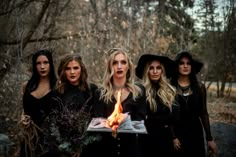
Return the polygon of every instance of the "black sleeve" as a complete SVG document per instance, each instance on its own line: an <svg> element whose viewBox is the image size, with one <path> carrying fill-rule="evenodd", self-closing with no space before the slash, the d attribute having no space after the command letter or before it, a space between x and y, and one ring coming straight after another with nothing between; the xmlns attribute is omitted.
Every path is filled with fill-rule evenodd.
<svg viewBox="0 0 236 157"><path fill-rule="evenodd" d="M93 95L94 95L98 88L96 84L91 83L90 86L90 90L92 91Z"/></svg>
<svg viewBox="0 0 236 157"><path fill-rule="evenodd" d="M100 99L100 91L101 90L97 89L94 94L94 102L93 113L93 117L102 117L106 118L106 106Z"/></svg>
<svg viewBox="0 0 236 157"><path fill-rule="evenodd" d="M63 103L62 97L63 95L56 90L54 90L53 93L51 104L52 110L54 110L61 111L63 106L64 106L64 101Z"/></svg>
<svg viewBox="0 0 236 157"><path fill-rule="evenodd" d="M207 141L211 141L212 139L210 127L209 116L207 109L207 99L206 101L207 97L206 89L203 83L201 86L202 105L202 110L200 116L202 122L206 135L206 137Z"/></svg>
<svg viewBox="0 0 236 157"><path fill-rule="evenodd" d="M170 126L171 136L172 134L172 139L175 139L176 138L175 129L174 128L178 123L180 117L179 113L180 115L180 107L178 103L177 102L176 100L175 102L172 106L172 118Z"/></svg>
<svg viewBox="0 0 236 157"><path fill-rule="evenodd" d="M98 89L97 85L96 85L92 83L90 85L90 91L92 95L92 106L90 110L91 116L94 117L95 115L95 105L96 99L95 101L96 97L96 93Z"/></svg>

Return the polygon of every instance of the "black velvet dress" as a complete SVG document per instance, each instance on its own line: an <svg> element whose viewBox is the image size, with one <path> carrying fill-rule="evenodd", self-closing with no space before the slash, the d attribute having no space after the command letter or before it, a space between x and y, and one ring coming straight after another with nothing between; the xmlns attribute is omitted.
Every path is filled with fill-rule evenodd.
<svg viewBox="0 0 236 157"><path fill-rule="evenodd" d="M112 133L108 132L110 133L101 133L102 139L96 146L95 150L93 150L93 155L90 156L114 157L138 157L141 155L140 152L138 138L138 134L128 133L118 133L117 137L115 139L112 135ZM131 116L131 120L143 120L145 119L146 111L145 93L145 89L140 85L142 87L143 93L142 95L141 95L134 101L132 97L132 93L130 93L126 99L121 102L123 109L123 113L129 112ZM106 118L110 116L114 109L115 104L117 100L113 97L111 103L110 101L107 105L103 100L99 100L100 92L98 91L96 95L95 110L95 116L98 117L102 117Z"/></svg>
<svg viewBox="0 0 236 157"><path fill-rule="evenodd" d="M45 119L49 114L50 113L52 108L51 106L53 99L51 98L55 97L55 92L51 91L44 96L40 98L38 98L34 97L31 93L27 92L23 95L23 106L24 112L25 114L30 116L32 121L40 128ZM24 141L21 147L20 156L23 157L27 157L27 153L29 157L29 150L26 154L25 142L26 141ZM38 155L41 153L39 149L37 147L34 155L34 156ZM38 131L39 139L42 134L42 133Z"/></svg>
<svg viewBox="0 0 236 157"><path fill-rule="evenodd" d="M173 131L173 124L175 120L174 119L178 117L177 110L173 109L172 108L172 113L169 108L163 104L159 98L160 97L156 97L155 99L157 103L157 111L153 113L150 109L149 104L147 105L148 111L147 117L145 121L146 128L148 132L148 134L144 135L141 136L141 140L143 153L143 157L171 157L173 154L173 142L172 142L175 137L175 135Z"/></svg>
<svg viewBox="0 0 236 157"><path fill-rule="evenodd" d="M179 87L177 91L177 100L180 106L180 118L179 123L175 126L176 131L176 135L179 139L181 143L181 147L182 147L180 151L177 151L177 155L180 157L205 157L206 153L204 141L204 131L205 129L206 136L206 140L212 140L210 129L209 119L206 104L206 90L204 85L202 85L201 88L198 93L195 91L191 90L189 96L188 94L184 95Z"/></svg>

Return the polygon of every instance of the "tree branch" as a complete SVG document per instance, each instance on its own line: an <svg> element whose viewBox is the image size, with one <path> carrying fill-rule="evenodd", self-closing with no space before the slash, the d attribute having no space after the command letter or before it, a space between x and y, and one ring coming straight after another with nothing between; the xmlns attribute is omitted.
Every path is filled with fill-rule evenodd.
<svg viewBox="0 0 236 157"><path fill-rule="evenodd" d="M79 36L79 34L74 34L72 35L66 35L55 37L45 37L34 39L32 39L28 40L28 43L39 42L51 41L64 39L73 38L78 38ZM16 45L21 43L21 40L9 41L1 41L0 39L0 45Z"/></svg>

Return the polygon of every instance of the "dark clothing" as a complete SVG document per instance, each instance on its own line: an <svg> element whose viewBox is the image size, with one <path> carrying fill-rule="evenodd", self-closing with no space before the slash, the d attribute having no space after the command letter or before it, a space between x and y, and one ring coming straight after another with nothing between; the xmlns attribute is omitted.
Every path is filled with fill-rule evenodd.
<svg viewBox="0 0 236 157"><path fill-rule="evenodd" d="M169 108L162 103L160 99L156 96L157 107L157 111L155 112L151 111L148 103L148 106L147 104L148 112L147 117L145 121L146 128L148 133L147 135L143 135L139 138L141 138L142 147L143 151L143 157L150 157L154 156L163 157L171 157L173 154L173 145L172 141L175 136L174 132L173 131L173 125L175 117L176 119L176 114L175 116L173 111L172 113Z"/></svg>
<svg viewBox="0 0 236 157"><path fill-rule="evenodd" d="M178 156L183 157L206 157L206 153L204 141L204 137L203 126L205 131L207 140L212 140L212 137L210 131L210 127L208 114L206 104L206 90L204 85L201 85L201 86L199 90L191 90L190 94L184 96L181 91L180 87L178 87L177 92L177 98L176 98L180 107L180 119L178 123L175 128L176 134L180 141L182 147L180 151L177 151Z"/></svg>
<svg viewBox="0 0 236 157"><path fill-rule="evenodd" d="M79 86L74 86L70 84L69 84L65 86L64 93L62 94L58 94L62 101L63 105L65 105L68 110L75 111L80 111L82 108L84 112L91 112L91 108L92 110L94 100L93 99L94 92L96 91L97 87L95 84L90 84L90 89L84 90L86 91L82 91L77 87Z"/></svg>
<svg viewBox="0 0 236 157"><path fill-rule="evenodd" d="M53 125L58 128L59 134L59 138L54 136L55 140L51 143L49 152L52 153L57 152L59 145L64 144L61 142L65 142L69 143L68 148L63 149L59 150L59 154L62 156L67 153L67 156L71 156L75 153L81 151L83 153L79 156L86 157L87 150L84 142L88 136L85 136L86 129L89 122L91 121L94 102L94 93L97 89L97 87L94 83L89 85L89 89L83 90L79 89L78 87L70 84L66 84L64 88L64 94L57 93L57 98L54 105L55 110L50 114L51 119L49 119L51 126ZM82 151L82 149L83 147L86 151ZM48 141L49 139L53 137L48 137ZM54 132L50 132L54 134Z"/></svg>
<svg viewBox="0 0 236 157"><path fill-rule="evenodd" d="M50 103L51 103L53 95L54 97L55 95L56 94L52 91L51 91L46 94L46 95L41 98L36 98L30 93L25 93L23 97L23 106L24 112L25 114L30 116L32 120L36 125L40 127L44 120L48 115L51 109Z"/></svg>
<svg viewBox="0 0 236 157"><path fill-rule="evenodd" d="M23 105L24 113L25 115L29 115L34 124L35 124L40 128L45 119L49 114L52 108L51 104L53 100L53 97L55 97L55 92L51 91L44 96L40 98L37 98L33 96L30 92L26 92L23 96ZM20 157L29 157L30 155L30 153L29 148L26 148L27 146L25 142L27 141L23 141L20 152ZM33 151L33 156L39 155L40 154L42 150L40 150L38 145L41 144L36 142L36 138L31 141L34 142L36 145L36 151ZM42 132L41 132L38 130L37 129L39 138L43 138L42 137ZM42 139L38 140L40 141ZM26 152L27 150L27 154Z"/></svg>
<svg viewBox="0 0 236 157"><path fill-rule="evenodd" d="M97 143L96 148L93 155L90 156L114 157L138 157L140 156L140 152L138 140L138 134L130 133L118 133L117 137L115 138L113 137L111 132L107 132L109 133L101 133L102 139L102 140ZM133 100L133 95L131 92L126 99L121 102L123 109L123 113L129 112L130 116L131 116L131 120L136 120L140 121L145 119L146 112L145 91L144 86L140 85L141 88L143 93L136 98L136 100ZM98 117L102 117L106 118L109 117L114 110L114 107L116 103L116 101L115 97L113 97L111 102L108 103L108 104L103 101L105 100L99 100L100 95L100 91L99 90L96 94L95 110L95 116Z"/></svg>

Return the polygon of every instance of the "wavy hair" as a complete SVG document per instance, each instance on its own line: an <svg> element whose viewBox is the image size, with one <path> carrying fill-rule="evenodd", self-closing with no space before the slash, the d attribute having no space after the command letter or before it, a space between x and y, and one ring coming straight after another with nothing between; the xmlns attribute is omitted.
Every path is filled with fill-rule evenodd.
<svg viewBox="0 0 236 157"><path fill-rule="evenodd" d="M175 89L173 86L171 86L167 79L165 75L165 70L163 65L161 64L162 73L158 82L159 88L157 91L157 85L153 83L150 79L148 74L151 63L151 61L147 63L144 69L143 82L144 86L146 90L147 102L149 102L150 107L151 111L156 112L157 110L157 105L159 104L156 104L155 97L158 96L163 104L166 106L172 111L172 105L175 99L176 90Z"/></svg>
<svg viewBox="0 0 236 157"><path fill-rule="evenodd" d="M104 75L104 81L101 88L101 92L100 99L105 99L103 100L107 103L110 101L112 101L113 91L114 93L113 82L113 74L114 76L113 64L115 56L119 54L123 54L127 60L129 68L126 75L126 80L125 87L126 87L130 90L133 95L133 99L135 100L135 99L142 91L136 84L135 86L134 75L134 66L126 51L120 48L112 48L107 52L109 55L109 57L107 61L106 68Z"/></svg>
<svg viewBox="0 0 236 157"><path fill-rule="evenodd" d="M79 82L78 87L80 90L85 91L87 89L89 89L88 80L87 82L88 75L87 70L84 63L83 62L81 56L78 54L66 54L61 60L59 64L57 73L58 73L59 78L57 84L57 91L62 94L64 93L64 91L65 85L69 83L66 77L66 71L65 73L68 64L70 63L68 62L74 61L78 62L81 68L81 72L80 77L78 81Z"/></svg>

